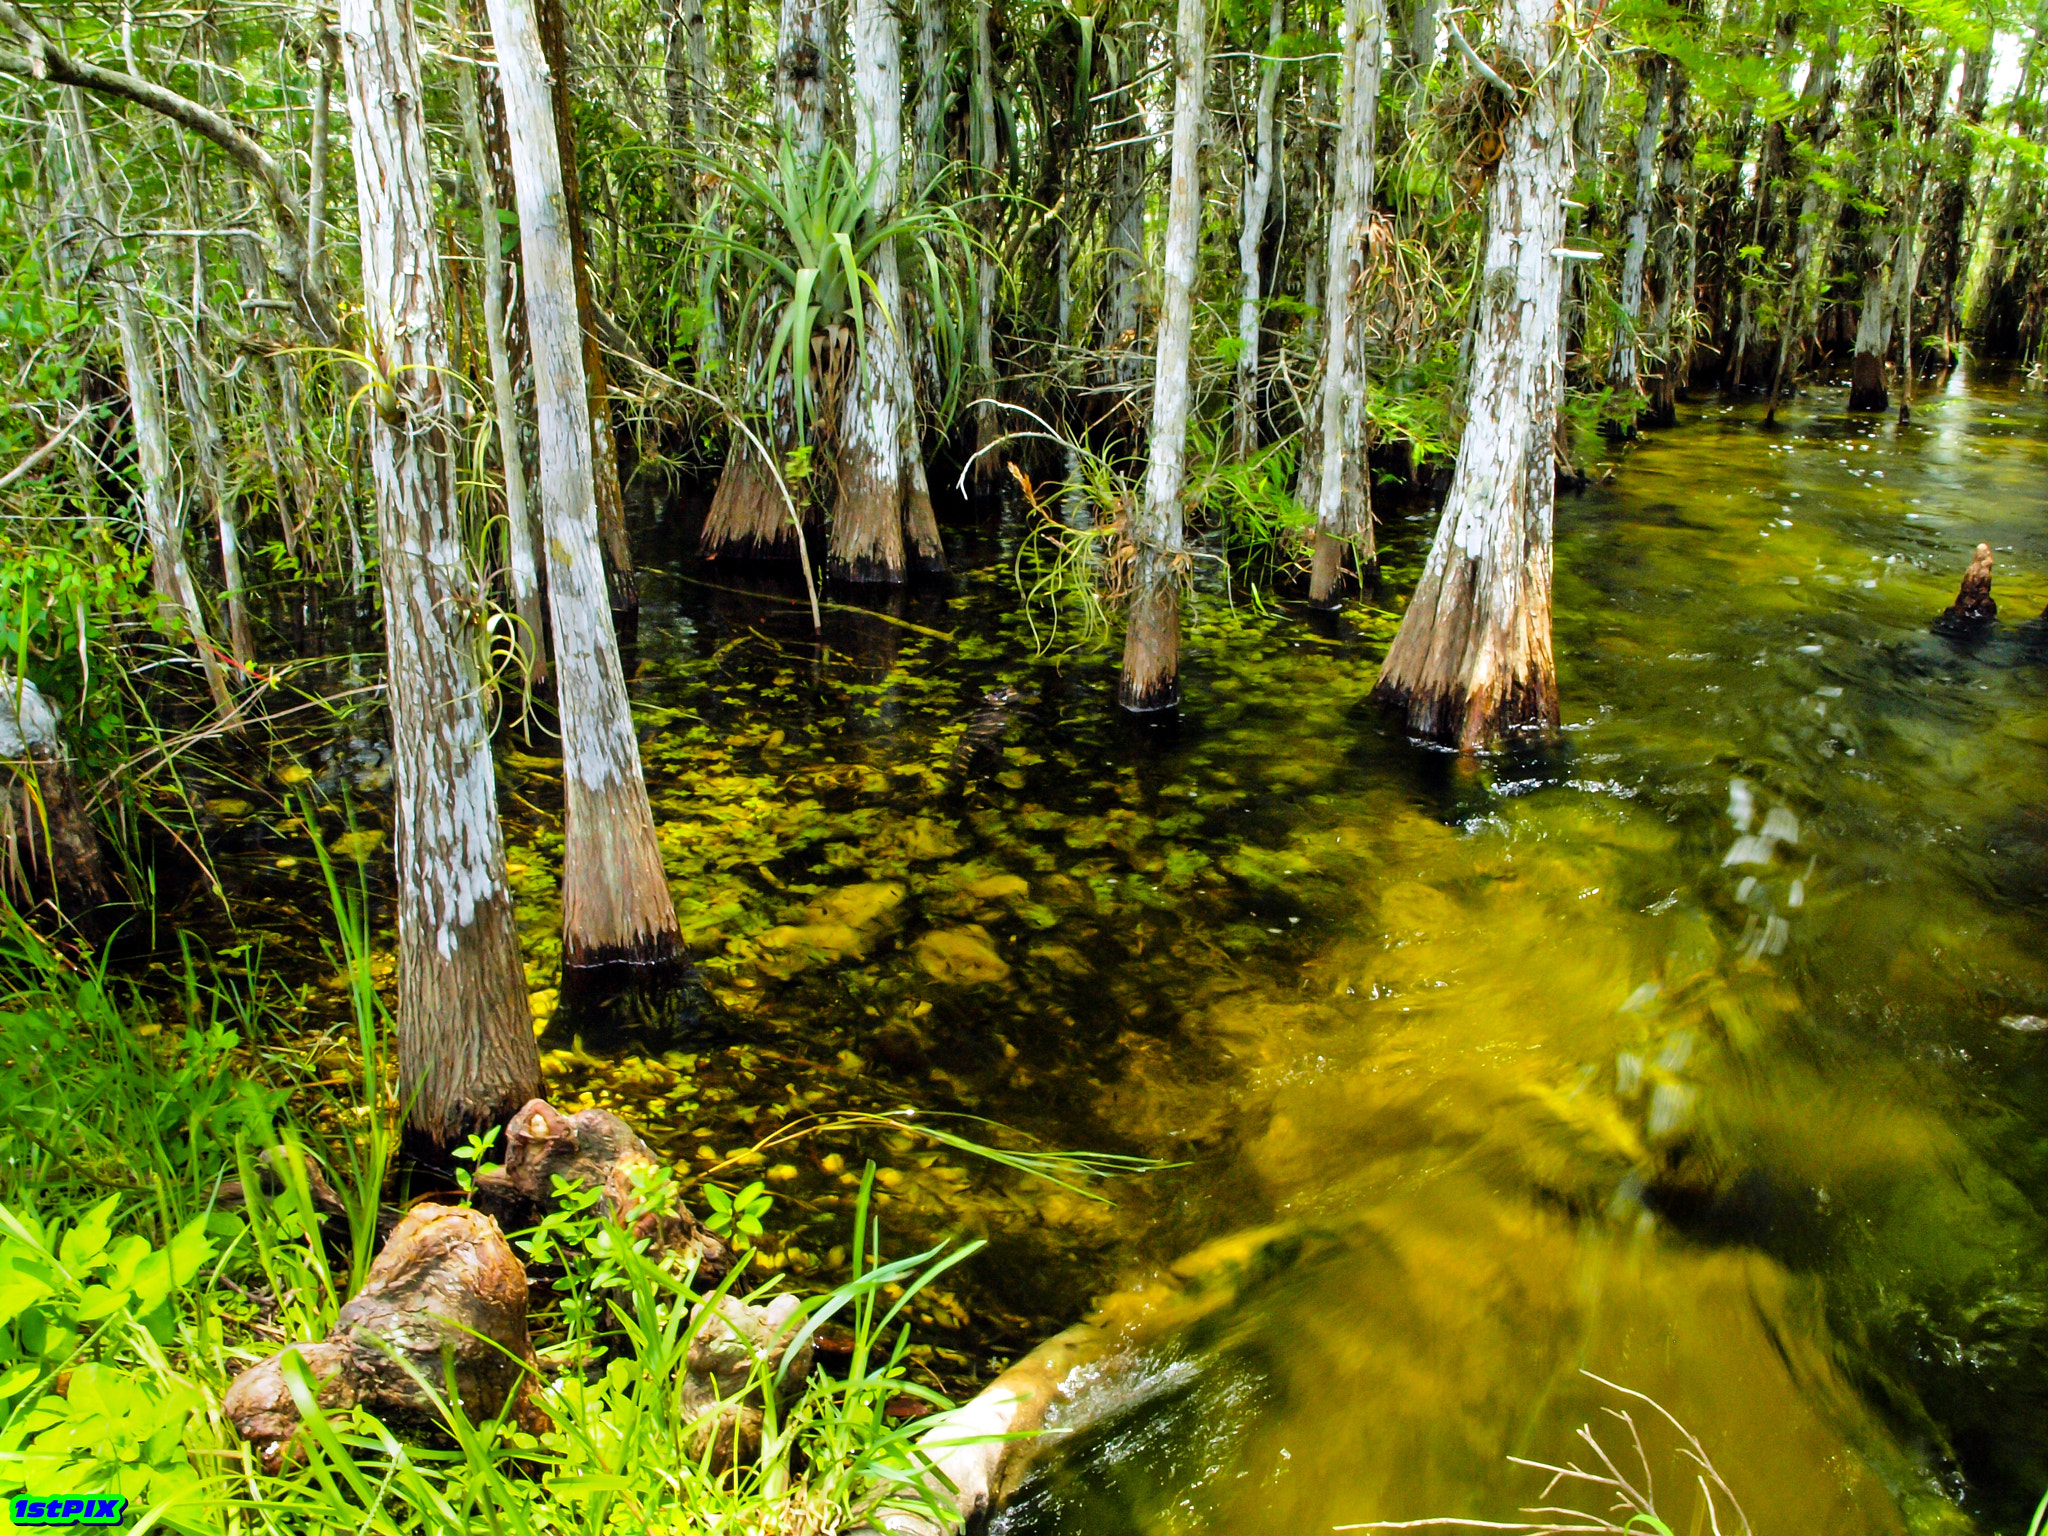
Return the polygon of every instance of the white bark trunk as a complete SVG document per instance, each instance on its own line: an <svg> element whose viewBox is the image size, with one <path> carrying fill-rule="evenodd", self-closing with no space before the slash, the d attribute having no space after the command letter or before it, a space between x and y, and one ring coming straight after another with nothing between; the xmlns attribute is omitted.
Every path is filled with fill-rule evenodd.
<svg viewBox="0 0 2048 1536"><path fill-rule="evenodd" d="M172 486L173 458L157 363L144 316L135 294L135 276L123 261L110 261L107 267L108 286L112 290L137 455L145 532L151 548L153 580L161 611L192 640L214 703L225 715L233 710L222 667L209 634L186 552L182 509ZM71 127L67 140L93 213L112 249L120 249L120 233L113 206L101 174L82 90L70 88Z"/></svg>
<svg viewBox="0 0 2048 1536"><path fill-rule="evenodd" d="M236 516L236 500L227 478L224 435L216 402L212 369L197 331L171 339L180 398L186 414L194 474L201 500L216 527L222 563L223 589L222 601L227 611L230 652L238 667L246 670L253 658L253 641L246 606L246 588ZM203 258L195 250L195 269Z"/></svg>
<svg viewBox="0 0 2048 1536"><path fill-rule="evenodd" d="M1385 27L1385 0L1346 0L1340 32L1341 77L1326 263L1325 361L1320 402L1320 471L1317 489L1315 562L1311 578L1311 602L1328 603L1334 599L1342 546L1359 541L1361 567L1373 560L1365 399L1363 280L1374 177L1375 129Z"/></svg>
<svg viewBox="0 0 2048 1536"><path fill-rule="evenodd" d="M830 46L829 12L823 0L781 0L775 70L776 123L793 148L799 164L814 161L823 151L826 140L826 83Z"/></svg>
<svg viewBox="0 0 2048 1536"><path fill-rule="evenodd" d="M447 387L448 367L418 47L408 0L342 0L340 11L354 151L367 348L383 379L367 422L378 515L395 785L395 846L398 899L400 1095L411 1103L410 1128L441 1148L503 1119L539 1089L540 1076L504 865L489 736L480 694L474 630L462 616L474 607L479 582L468 564L455 493L455 435Z"/></svg>
<svg viewBox="0 0 2048 1536"><path fill-rule="evenodd" d="M865 343L860 363L842 406L837 462L839 485L831 532L831 570L843 580L900 584L905 579L907 542L922 566L942 565L923 472L901 282L894 244L883 244L871 259L872 290L865 314ZM900 193L902 72L900 28L887 0L857 0L852 18L854 159L857 174L871 178L870 211L879 223L894 218Z"/></svg>
<svg viewBox="0 0 2048 1536"><path fill-rule="evenodd" d="M993 483L999 471L1001 455L992 448L1001 435L1001 424L992 398L997 388L993 350L993 320L997 274L993 255L984 244L977 257L975 346L978 387L985 400L977 408L978 448L988 450L975 457L975 478L985 485ZM972 104L978 188L985 197L997 191L997 151L989 0L974 0L973 15L974 50Z"/></svg>
<svg viewBox="0 0 2048 1536"><path fill-rule="evenodd" d="M1633 192L1619 298L1620 313L1614 350L1610 363L1608 383L1617 393L1632 397L1637 392L1640 369L1638 339L1645 284L1645 268L1657 186L1656 155L1669 62L1663 54L1652 54L1643 65L1644 106L1636 140Z"/></svg>
<svg viewBox="0 0 2048 1536"><path fill-rule="evenodd" d="M565 963L576 965L612 960L657 961L674 957L680 937L648 799L607 596L599 542L591 425L567 206L547 67L532 0L491 0L488 9L498 63L519 206L527 320L534 369L541 458L540 487L564 754L566 826L563 877Z"/></svg>
<svg viewBox="0 0 2048 1536"><path fill-rule="evenodd" d="M1285 28L1285 0L1272 0L1269 17L1267 57L1263 60L1255 112L1253 156L1244 180L1239 248L1240 294L1237 324L1239 351L1236 367L1235 452L1239 458L1248 457L1256 447L1262 286L1260 255L1278 155L1276 108L1283 66L1279 51Z"/></svg>
<svg viewBox="0 0 2048 1536"><path fill-rule="evenodd" d="M531 501L519 438L518 393L506 337L506 279L496 187L486 153L475 77L469 65L457 64L458 93L470 169L479 199L483 308L492 395L503 474L509 594L522 631L519 642L530 680L538 680L546 674L546 653Z"/></svg>
<svg viewBox="0 0 2048 1536"><path fill-rule="evenodd" d="M1162 267L1162 309L1158 327L1148 468L1142 504L1133 517L1134 567L1118 702L1130 711L1172 708L1178 701L1178 674L1184 456L1190 397L1189 361L1201 207L1199 160L1207 69L1207 17L1205 0L1179 0L1175 44L1175 87L1169 198Z"/></svg>
<svg viewBox="0 0 2048 1536"><path fill-rule="evenodd" d="M1498 52L1519 66L1514 77L1537 82L1524 90L1488 195L1486 232L1475 314L1467 412L1453 480L1424 572L1374 689L1377 697L1403 710L1416 733L1473 751L1517 729L1551 730L1557 723L1555 670L1551 644L1551 530L1555 483L1554 432L1562 384L1560 329L1563 262L1558 253L1573 168L1571 113L1577 82L1573 59L1555 57L1554 0L1510 0L1501 13Z"/></svg>
<svg viewBox="0 0 2048 1536"><path fill-rule="evenodd" d="M319 288L325 285L325 254L330 134L330 107L336 48L336 35L322 24L308 63L314 74L313 105L307 209L305 270L308 282Z"/></svg>

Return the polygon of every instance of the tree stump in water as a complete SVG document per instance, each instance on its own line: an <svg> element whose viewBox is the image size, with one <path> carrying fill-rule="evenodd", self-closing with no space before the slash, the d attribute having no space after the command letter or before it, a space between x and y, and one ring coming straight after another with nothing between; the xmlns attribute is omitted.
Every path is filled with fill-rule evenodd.
<svg viewBox="0 0 2048 1536"><path fill-rule="evenodd" d="M77 925L113 899L114 888L106 870L99 841L83 806L59 732L59 714L30 682L0 668L0 888L30 904L49 903L60 916Z"/></svg>
<svg viewBox="0 0 2048 1536"><path fill-rule="evenodd" d="M254 1443L266 1468L275 1471L287 1456L301 1420L284 1373L287 1357L295 1356L309 1374L322 1408L340 1411L359 1405L394 1423L432 1427L442 1422L435 1395L458 1405L471 1420L493 1419L521 1391L533 1358L527 1334L526 1273L492 1218L474 1209L423 1204L408 1212L379 1254L362 1289L341 1309L326 1341L291 1345L236 1378L222 1406L242 1437Z"/></svg>
<svg viewBox="0 0 2048 1536"><path fill-rule="evenodd" d="M1954 603L1936 621L1936 629L1949 630L1968 628L1987 623L1996 617L1997 608L1991 592L1992 552L1988 544L1981 543L1977 546Z"/></svg>

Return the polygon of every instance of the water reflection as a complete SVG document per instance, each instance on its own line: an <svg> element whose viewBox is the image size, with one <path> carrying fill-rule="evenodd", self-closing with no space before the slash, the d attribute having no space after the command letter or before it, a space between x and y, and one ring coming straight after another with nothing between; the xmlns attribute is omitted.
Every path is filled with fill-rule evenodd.
<svg viewBox="0 0 2048 1536"><path fill-rule="evenodd" d="M1122 1193L1115 1212L900 1144L866 1146L903 1170L882 1215L903 1237L976 1232L994 1243L930 1327L974 1367L1222 1234L1271 1223L1318 1234L1316 1248L1186 1334L1147 1341L1125 1369L1101 1373L1005 1530L1296 1532L1354 1520L1454 1513L1507 1519L1535 1490L1506 1454L1554 1458L1600 1402L1581 1367L1655 1394L1704 1438L1760 1531L2013 1523L2048 1480L2048 1235L2032 1195L2048 1172L2048 983L2044 661L2048 559L2041 399L1988 384L1929 397L1910 426L1789 412L1774 432L1719 406L1635 449L1615 482L1560 505L1557 598L1564 742L1483 774L1389 737L1363 698L1398 609L1355 608L1329 633L1205 594L1176 728L1133 732L1109 708L1110 657L1032 661L998 533L951 586L873 615L835 613L818 641L791 589L687 562L688 529L648 591L638 680L653 792L686 926L735 1034L727 1041L607 1034L571 1004L545 1040L556 1079L632 1109L680 1156L715 1155L809 1103L972 1111L1065 1144L1152 1153L1190 1165ZM823 1145L782 1165L794 1250L821 1263L851 1173ZM1971 638L1930 633L1980 539L1995 549L2001 623ZM1385 529L1386 604L1408 588L1434 514L1418 508ZM544 827L514 853L546 869Z"/></svg>

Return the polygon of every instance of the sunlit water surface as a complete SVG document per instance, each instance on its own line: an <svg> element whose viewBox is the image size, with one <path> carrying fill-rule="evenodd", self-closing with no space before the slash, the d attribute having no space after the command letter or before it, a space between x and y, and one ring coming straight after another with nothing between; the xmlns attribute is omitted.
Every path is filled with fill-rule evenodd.
<svg viewBox="0 0 2048 1536"><path fill-rule="evenodd" d="M543 1042L557 1098L612 1103L701 1168L812 1110L917 1108L985 1116L1054 1144L1148 1154L1183 1166L1116 1186L1107 1207L900 1136L806 1138L720 1171L777 1193L765 1263L822 1277L843 1265L847 1199L863 1154L889 1167L879 1212L892 1240L979 1236L991 1243L918 1309L930 1368L957 1382L1187 1255L1226 1239L1262 1256L1197 1325L1157 1333L1091 1372L1000 1529L1022 1533L1300 1532L1442 1514L1513 1520L1545 1481L1506 1457L1591 1464L1583 1422L1619 1457L1629 1432L1599 1410L1629 1405L1581 1371L1651 1395L1697 1436L1760 1533L2019 1528L2048 1480L2048 1232L2037 1203L2048 1161L2048 649L2048 455L2041 395L1958 380L1905 426L1844 417L1838 390L1804 402L1773 432L1751 407L1703 406L1627 453L1612 484L1559 501L1557 649L1566 733L1555 752L1476 773L1401 741L1365 701L1435 515L1389 513L1387 587L1332 626L1203 593L1177 723L1132 726L1112 709L1113 658L1096 649L1035 659L1012 579L1013 528L970 535L955 583L872 618L832 611L820 645L790 587L696 560L686 514L656 517L635 684L653 795L686 928L728 1020L704 1022L686 1007L561 1005ZM539 746L505 767L514 862L540 1008L551 1006L558 767ZM1997 550L2000 624L1976 638L1930 633L1979 539ZM1682 1534L1706 1528L1694 1472L1637 1403L1663 1513Z"/></svg>

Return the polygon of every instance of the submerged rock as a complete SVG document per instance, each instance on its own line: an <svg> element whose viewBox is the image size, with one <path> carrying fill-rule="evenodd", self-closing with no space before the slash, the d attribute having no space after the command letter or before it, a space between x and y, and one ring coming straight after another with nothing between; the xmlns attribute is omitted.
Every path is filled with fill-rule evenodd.
<svg viewBox="0 0 2048 1536"><path fill-rule="evenodd" d="M914 950L919 964L935 980L951 986L1001 982L1010 975L1010 967L997 953L988 932L977 923L956 929L937 930L921 935Z"/></svg>

